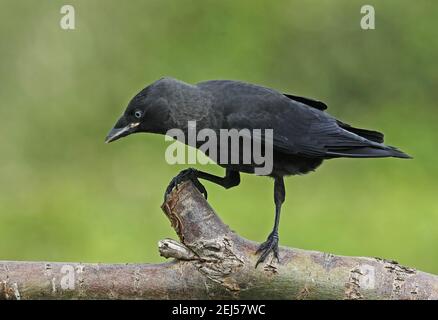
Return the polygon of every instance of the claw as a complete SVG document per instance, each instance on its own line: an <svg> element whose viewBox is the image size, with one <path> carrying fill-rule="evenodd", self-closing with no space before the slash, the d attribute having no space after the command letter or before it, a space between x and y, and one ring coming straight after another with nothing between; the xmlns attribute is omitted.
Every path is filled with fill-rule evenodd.
<svg viewBox="0 0 438 320"><path fill-rule="evenodd" d="M182 171L176 176L173 178L166 189L164 196L164 201L166 201L167 197L172 191L174 188L178 190L178 185L185 181L189 180L192 181L195 186L204 196L207 199L208 194L205 188L199 181L196 176L196 169L190 168L189 168Z"/></svg>
<svg viewBox="0 0 438 320"><path fill-rule="evenodd" d="M264 262L267 257L272 250L274 256L277 260L279 263L278 246L278 242L279 238L277 233L271 233L268 237L266 241L260 245L258 249L256 250L256 254L262 253L261 254L256 264L255 269L260 263Z"/></svg>

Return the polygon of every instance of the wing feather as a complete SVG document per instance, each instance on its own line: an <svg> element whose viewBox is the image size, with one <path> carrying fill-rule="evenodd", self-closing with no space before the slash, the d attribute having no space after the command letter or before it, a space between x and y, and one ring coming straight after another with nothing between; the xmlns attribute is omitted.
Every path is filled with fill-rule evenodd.
<svg viewBox="0 0 438 320"><path fill-rule="evenodd" d="M304 156L321 158L332 157L332 153L341 154L343 150L349 150L357 148L371 147L381 149L386 149L384 145L366 138L342 128L339 121L322 110L322 106L317 107L308 105L305 99L292 99L274 90L267 88L235 81L219 81L215 80L198 84L201 89L209 91L214 97L214 107L223 112L223 119L222 128L229 129L263 129L273 129L273 149L288 154L295 154Z"/></svg>

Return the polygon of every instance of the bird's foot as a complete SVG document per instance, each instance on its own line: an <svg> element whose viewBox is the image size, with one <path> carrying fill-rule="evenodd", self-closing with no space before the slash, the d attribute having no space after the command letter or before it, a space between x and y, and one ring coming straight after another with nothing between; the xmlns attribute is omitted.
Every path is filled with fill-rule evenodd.
<svg viewBox="0 0 438 320"><path fill-rule="evenodd" d="M205 188L199 181L196 174L197 170L193 168L189 168L182 171L176 176L172 179L167 188L164 195L164 201L166 201L167 197L172 191L174 188L178 188L178 185L185 181L186 181L190 180L195 186L204 196L207 200L207 192Z"/></svg>
<svg viewBox="0 0 438 320"><path fill-rule="evenodd" d="M278 246L279 238L277 232L273 232L268 236L267 240L260 245L256 252L256 254L261 253L261 254L257 262L255 267L257 268L258 264L264 262L267 257L272 250L274 256L277 260L279 263Z"/></svg>

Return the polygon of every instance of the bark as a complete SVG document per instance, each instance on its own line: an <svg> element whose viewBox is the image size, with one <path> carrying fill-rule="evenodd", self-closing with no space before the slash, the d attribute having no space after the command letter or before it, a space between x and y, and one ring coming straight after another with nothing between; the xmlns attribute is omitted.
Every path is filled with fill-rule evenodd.
<svg viewBox="0 0 438 320"><path fill-rule="evenodd" d="M25 262L0 261L0 299L198 299L438 299L438 276L426 273L401 265L396 262L377 258L336 256L331 254L290 248L280 247L280 263L273 258L255 268L257 257L255 253L258 244L240 237L222 222L200 193L187 181L171 194L162 207L179 237L180 242L168 239L159 242L160 255L175 260L161 264L100 264L78 263Z"/></svg>

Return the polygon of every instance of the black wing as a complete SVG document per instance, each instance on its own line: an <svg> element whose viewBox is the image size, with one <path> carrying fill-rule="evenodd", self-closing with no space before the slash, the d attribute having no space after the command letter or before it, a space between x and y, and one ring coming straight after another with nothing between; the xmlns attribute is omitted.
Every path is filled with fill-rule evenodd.
<svg viewBox="0 0 438 320"><path fill-rule="evenodd" d="M263 112L259 110L250 119L248 113L232 112L226 118L226 127L239 129L273 129L273 146L275 150L288 154L295 154L310 157L325 158L345 156L357 156L358 153L351 150L355 149L368 147L380 149L385 149L385 146L362 137L354 133L348 131L340 127L335 119L325 115L317 114L309 108L306 109L300 106L293 106L286 110Z"/></svg>
<svg viewBox="0 0 438 320"><path fill-rule="evenodd" d="M202 89L207 91L214 96L214 107L223 111L223 121L222 128L234 129L273 129L273 145L274 149L283 153L322 158L341 157L373 157L390 156L393 149L375 141L370 140L355 133L351 126L349 132L347 125L340 122L325 112L294 99L286 98L283 94L271 89L241 82L229 81L210 81L197 85ZM380 136L375 136L376 140L380 140Z"/></svg>

